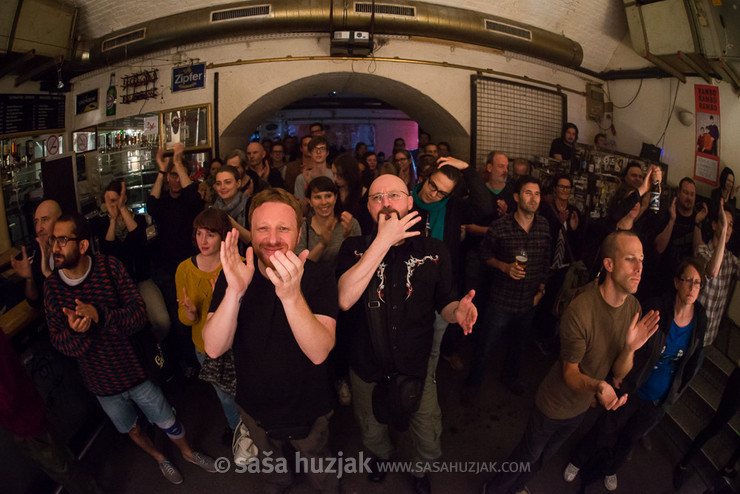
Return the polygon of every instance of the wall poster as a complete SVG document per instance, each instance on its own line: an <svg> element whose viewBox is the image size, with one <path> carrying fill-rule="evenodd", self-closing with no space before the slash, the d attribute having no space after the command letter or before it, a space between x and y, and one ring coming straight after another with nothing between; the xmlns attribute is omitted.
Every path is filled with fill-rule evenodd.
<svg viewBox="0 0 740 494"><path fill-rule="evenodd" d="M695 85L695 109L696 135L694 179L714 186L718 185L719 168L720 132L720 104L718 87L706 85Z"/></svg>

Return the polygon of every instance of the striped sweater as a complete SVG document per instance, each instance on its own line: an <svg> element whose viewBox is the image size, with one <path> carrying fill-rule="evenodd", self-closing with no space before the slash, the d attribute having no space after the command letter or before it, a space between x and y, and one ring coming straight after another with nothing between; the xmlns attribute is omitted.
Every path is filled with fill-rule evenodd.
<svg viewBox="0 0 740 494"><path fill-rule="evenodd" d="M146 376L129 340L129 335L143 328L147 322L144 303L133 282L120 261L112 256L99 255L92 258L92 268L84 281L76 286L69 286L60 278L57 270L47 279L44 289L45 310L52 344L57 350L66 355L77 358L83 379L89 390L96 395L103 396L118 394L144 381ZM94 323L86 333L76 333L70 328L67 317L61 309L65 307L73 310L76 306L75 299L95 306L99 315L99 323Z"/></svg>

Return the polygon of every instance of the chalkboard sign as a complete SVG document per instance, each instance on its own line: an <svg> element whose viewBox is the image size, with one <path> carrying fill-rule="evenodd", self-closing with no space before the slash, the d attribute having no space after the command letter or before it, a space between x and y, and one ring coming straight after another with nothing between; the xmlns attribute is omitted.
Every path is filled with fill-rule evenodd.
<svg viewBox="0 0 740 494"><path fill-rule="evenodd" d="M50 130L61 129L65 128L65 106L66 96L60 95L0 94L0 136Z"/></svg>

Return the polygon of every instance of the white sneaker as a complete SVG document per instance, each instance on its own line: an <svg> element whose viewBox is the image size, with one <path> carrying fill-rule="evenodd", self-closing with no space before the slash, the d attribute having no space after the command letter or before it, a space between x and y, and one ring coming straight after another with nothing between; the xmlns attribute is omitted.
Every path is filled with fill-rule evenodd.
<svg viewBox="0 0 740 494"><path fill-rule="evenodd" d="M571 482L575 479L578 474L580 469L571 463L569 463L566 467L563 473L563 478L565 482Z"/></svg>
<svg viewBox="0 0 740 494"><path fill-rule="evenodd" d="M608 475L604 477L604 484L605 488L609 491L613 491L617 489L617 478L616 474L612 474L614 475Z"/></svg>
<svg viewBox="0 0 740 494"><path fill-rule="evenodd" d="M351 404L352 397L351 390L350 386L347 380L343 379L339 381L337 388L338 388L338 395L339 401L341 405L346 406Z"/></svg>

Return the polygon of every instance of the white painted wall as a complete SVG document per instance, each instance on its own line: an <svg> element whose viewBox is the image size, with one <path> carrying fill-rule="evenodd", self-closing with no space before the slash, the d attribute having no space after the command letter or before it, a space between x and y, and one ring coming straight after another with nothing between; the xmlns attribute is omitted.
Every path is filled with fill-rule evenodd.
<svg viewBox="0 0 740 494"><path fill-rule="evenodd" d="M678 81L672 78L661 80L645 80L638 96L632 105L625 109L615 109L614 122L617 130L616 141L618 150L632 154L639 154L642 143L656 144L666 124ZM685 126L680 123L676 111L674 112L667 129L663 147L663 161L669 165L668 180L675 185L685 176L693 177L696 130L695 125ZM737 130L740 126L740 100L728 83L714 83L719 87L720 97L720 169L725 166L730 166L736 173L740 172L736 159L740 154L740 142L737 138ZM684 84L679 84L675 110L689 110L693 113L695 108L694 86L707 84L703 79L691 78ZM639 86L639 81L620 81L609 83L612 99L618 105L625 105L633 98ZM712 187L698 182L697 189L699 194L709 196Z"/></svg>
<svg viewBox="0 0 740 494"><path fill-rule="evenodd" d="M584 91L586 78L572 71L560 70L553 66L507 57L489 50L402 39L391 39L375 53L377 57L448 63L467 67L457 68L376 60L350 61L334 60L288 61L227 66L207 71L207 89L171 94L169 88L174 51L157 54L150 60L121 65L84 76L75 81L74 95L98 87L103 95L108 85L110 71L115 71L117 76L157 66L159 70L161 98L127 105L118 104L116 118L131 115L212 101L213 75L216 70L220 75L220 99L218 128L222 132L253 103L274 90L296 80L323 74L367 74L408 85L410 96L416 90L444 110L444 115L413 106L416 102L395 94L387 94L387 100L399 99L396 105L425 127L431 129L445 116L470 135L470 76L478 70L489 70L531 78L532 82L545 81L578 91ZM244 60L329 55L328 38L304 37L305 38L243 40L229 44L179 48L177 57L199 59L208 63L221 64ZM581 140L590 140L598 130L598 125L585 122L585 100L582 96L568 92L568 118L581 128ZM84 127L115 117L105 117L102 110L74 117L70 130ZM470 144L459 140L451 143L465 158ZM383 92L383 84L381 80L361 84L373 84L373 90ZM228 142L222 143L222 149L240 144L231 135ZM328 85L321 90L343 91L348 88ZM295 94L294 100L311 94ZM276 105L275 112L283 105ZM119 85L119 96L123 93Z"/></svg>

